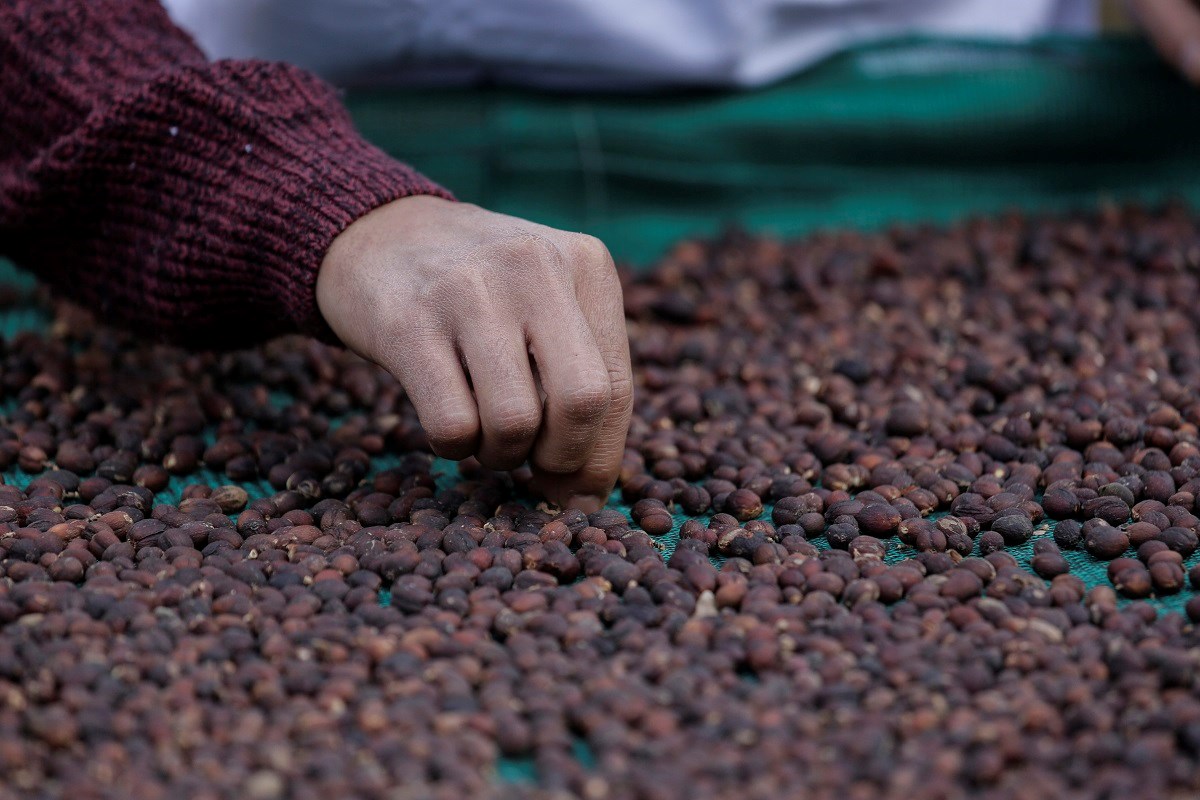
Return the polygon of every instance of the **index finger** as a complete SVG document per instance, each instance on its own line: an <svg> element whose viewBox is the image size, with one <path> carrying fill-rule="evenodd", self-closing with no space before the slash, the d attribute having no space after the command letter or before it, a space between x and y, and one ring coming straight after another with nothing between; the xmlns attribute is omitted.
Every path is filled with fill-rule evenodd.
<svg viewBox="0 0 1200 800"><path fill-rule="evenodd" d="M579 275L576 289L580 307L591 330L607 373L610 387L609 403L589 455L581 468L570 474L554 474L539 470L535 473L538 487L554 502L590 512L597 510L605 504L619 473L633 407L633 384L629 345L620 283L611 257L606 248L595 239L583 237L584 246L590 250L588 263L597 265Z"/></svg>

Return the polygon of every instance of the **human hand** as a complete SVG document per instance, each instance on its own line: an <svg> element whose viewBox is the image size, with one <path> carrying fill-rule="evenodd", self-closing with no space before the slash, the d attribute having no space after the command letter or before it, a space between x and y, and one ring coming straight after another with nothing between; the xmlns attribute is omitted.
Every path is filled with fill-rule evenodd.
<svg viewBox="0 0 1200 800"><path fill-rule="evenodd" d="M1158 51L1169 62L1190 82L1200 85L1200 8L1191 0L1128 0L1129 11Z"/></svg>
<svg viewBox="0 0 1200 800"><path fill-rule="evenodd" d="M435 454L456 460L474 455L486 468L512 469L529 460L534 473L534 486L553 502L591 512L603 506L618 474L632 409L631 368L620 284L610 255L598 240L436 197L412 196L386 204L356 221L334 240L320 267L316 289L317 307L345 346L389 371L400 381L414 405Z"/></svg>

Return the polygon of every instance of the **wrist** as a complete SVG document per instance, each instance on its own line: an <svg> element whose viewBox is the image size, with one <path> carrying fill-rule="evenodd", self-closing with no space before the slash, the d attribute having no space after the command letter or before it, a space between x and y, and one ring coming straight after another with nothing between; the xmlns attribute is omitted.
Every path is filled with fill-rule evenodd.
<svg viewBox="0 0 1200 800"><path fill-rule="evenodd" d="M378 294L381 287L374 285L366 286L360 276L372 272L373 262L386 252L389 260L402 260L404 243L414 244L423 238L420 230L438 225L438 219L450 208L460 204L442 194L413 194L396 199L372 209L356 219L335 236L321 261L315 280L314 292L315 304L323 325L329 329L337 340L346 341L348 328L365 322L364 314L373 296Z"/></svg>

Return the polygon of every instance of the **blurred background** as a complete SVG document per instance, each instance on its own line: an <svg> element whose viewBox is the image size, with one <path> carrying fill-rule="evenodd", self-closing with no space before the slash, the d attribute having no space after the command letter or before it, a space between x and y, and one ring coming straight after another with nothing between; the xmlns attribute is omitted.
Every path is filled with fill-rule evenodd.
<svg viewBox="0 0 1200 800"><path fill-rule="evenodd" d="M348 105L366 136L455 191L459 197L499 211L602 237L618 258L645 265L679 237L713 234L730 223L787 236L837 225L868 228L899 221L944 221L1018 207L1025 210L1087 208L1115 201L1200 198L1200 143L1194 133L1200 117L1200 92L1180 78L1131 27L1115 3L1102 3L1094 33L1041 35L1025 41L935 36L907 36L858 45L821 60L798 74L750 91L692 89L636 93L540 91L507 88L359 89L348 92Z"/></svg>

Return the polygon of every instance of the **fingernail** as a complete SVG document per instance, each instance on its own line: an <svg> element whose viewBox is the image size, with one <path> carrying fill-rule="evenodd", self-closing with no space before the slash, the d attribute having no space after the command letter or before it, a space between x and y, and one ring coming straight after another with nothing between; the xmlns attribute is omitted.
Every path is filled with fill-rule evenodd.
<svg viewBox="0 0 1200 800"><path fill-rule="evenodd" d="M1194 83L1200 83L1200 41L1192 41L1185 46L1181 58L1181 70L1184 74L1186 78Z"/></svg>
<svg viewBox="0 0 1200 800"><path fill-rule="evenodd" d="M606 499L593 495L572 495L567 502L568 507L580 510L587 514L594 513L604 506Z"/></svg>

